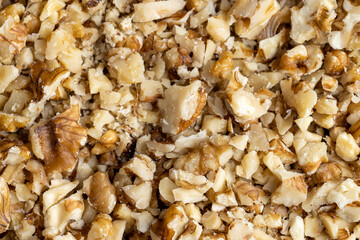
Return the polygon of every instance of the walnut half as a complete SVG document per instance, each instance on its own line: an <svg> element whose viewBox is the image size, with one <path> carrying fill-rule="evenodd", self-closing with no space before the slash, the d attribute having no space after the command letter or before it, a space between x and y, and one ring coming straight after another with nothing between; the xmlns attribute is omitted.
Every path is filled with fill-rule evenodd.
<svg viewBox="0 0 360 240"><path fill-rule="evenodd" d="M50 175L57 173L70 173L76 165L78 152L81 146L85 144L87 136L87 133L85 128L79 125L78 121L80 116L79 110L79 106L76 105L46 122L34 125L30 130L30 137L33 151L36 156L37 157L44 160L47 174Z"/></svg>

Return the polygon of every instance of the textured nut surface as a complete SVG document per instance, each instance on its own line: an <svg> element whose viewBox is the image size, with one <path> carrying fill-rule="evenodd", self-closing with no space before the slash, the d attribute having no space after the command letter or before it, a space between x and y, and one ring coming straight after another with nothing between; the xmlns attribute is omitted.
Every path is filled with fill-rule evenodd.
<svg viewBox="0 0 360 240"><path fill-rule="evenodd" d="M10 194L9 189L7 184L3 178L0 178L0 182L1 202L1 208L0 231L2 233L6 231L7 231L8 228L11 220L11 209Z"/></svg>
<svg viewBox="0 0 360 240"><path fill-rule="evenodd" d="M0 1L0 175L1 209L0 228L1 238L22 240L49 239L209 240L342 239L354 240L360 238L360 160L360 50L360 5L358 0L223 0L219 1L201 0L84 0L78 1L60 0Z"/></svg>
<svg viewBox="0 0 360 240"><path fill-rule="evenodd" d="M93 208L99 211L107 214L111 213L115 206L116 202L115 187L111 183L107 174L103 172L97 172L84 182L84 193L88 195L89 202Z"/></svg>
<svg viewBox="0 0 360 240"><path fill-rule="evenodd" d="M79 106L74 106L58 115L49 121L34 127L31 132L32 148L37 157L44 160L45 164L45 168L48 174L55 173L71 172L76 164L79 148L86 142L86 129L82 127L78 124L79 116Z"/></svg>

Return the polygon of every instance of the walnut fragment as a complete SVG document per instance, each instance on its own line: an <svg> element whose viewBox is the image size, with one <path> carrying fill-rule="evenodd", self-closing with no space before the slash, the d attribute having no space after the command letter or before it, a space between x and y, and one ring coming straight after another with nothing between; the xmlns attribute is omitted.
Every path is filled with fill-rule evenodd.
<svg viewBox="0 0 360 240"><path fill-rule="evenodd" d="M30 136L33 150L35 155L39 158L44 160L46 172L51 175L53 174L60 173L69 174L73 169L77 161L78 152L80 147L84 145L87 137L86 133L86 129L79 125L78 122L80 115L79 110L79 106L75 105L64 112L56 116L52 120L34 125L30 131Z"/></svg>

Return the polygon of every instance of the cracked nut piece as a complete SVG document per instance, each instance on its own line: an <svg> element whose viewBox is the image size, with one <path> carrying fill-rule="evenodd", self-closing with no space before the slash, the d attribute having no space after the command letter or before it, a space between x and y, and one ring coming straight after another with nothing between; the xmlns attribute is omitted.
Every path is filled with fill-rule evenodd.
<svg viewBox="0 0 360 240"><path fill-rule="evenodd" d="M0 221L0 233L6 232L10 224L11 218L11 213L10 194L9 189L7 184L3 178L1 176L0 178L0 191L1 195L0 200L0 206L1 206L0 210L1 214Z"/></svg>
<svg viewBox="0 0 360 240"><path fill-rule="evenodd" d="M140 154L131 159L131 160L124 165L125 170L127 170L133 173L143 180L144 181L148 181L153 180L154 173L156 169L156 165L154 161L152 161L152 159L146 155L142 154Z"/></svg>
<svg viewBox="0 0 360 240"><path fill-rule="evenodd" d="M3 93L10 83L14 81L19 75L19 71L15 66L9 65L3 65L1 66L0 67L0 76L1 80L0 85L0 93Z"/></svg>
<svg viewBox="0 0 360 240"><path fill-rule="evenodd" d="M75 105L64 112L56 116L52 119L46 122L35 125L30 129L30 136L33 153L39 158L44 160L47 174L66 173L71 173L76 164L79 148L85 144L87 137L86 129L79 125L78 121L80 116L79 106Z"/></svg>
<svg viewBox="0 0 360 240"><path fill-rule="evenodd" d="M20 52L20 51L25 45L27 37L27 29L24 25L20 23L15 21L16 20L12 17L8 17L4 24L0 27L0 61L4 62L11 61L11 60L14 55L15 54Z"/></svg>
<svg viewBox="0 0 360 240"><path fill-rule="evenodd" d="M23 162L29 159L31 155L31 153L29 149L20 141L12 140L5 140L1 142L0 143L0 161L5 165L15 165Z"/></svg>
<svg viewBox="0 0 360 240"><path fill-rule="evenodd" d="M267 25L271 19L273 15L275 15L280 9L279 3L275 0L261 0L259 1L254 1L258 3L257 4L254 10L254 4L247 4L249 9L245 9L246 13L241 15L248 15L235 23L235 31L240 37L250 39L252 40L256 38ZM233 8L234 11L235 7L237 13L240 4L236 4ZM247 3L250 1L244 1ZM240 16L234 16L235 18ZM240 2L242 1L237 1Z"/></svg>
<svg viewBox="0 0 360 240"><path fill-rule="evenodd" d="M152 237L152 239L162 239L175 240L185 229L186 225L189 221L188 217L187 216L183 207L177 204L173 204L167 209L163 220L153 223L150 229L150 233Z"/></svg>
<svg viewBox="0 0 360 240"><path fill-rule="evenodd" d="M88 238L89 240L106 239L112 234L113 230L112 218L109 215L105 214L98 214L92 223L90 230L88 234Z"/></svg>
<svg viewBox="0 0 360 240"><path fill-rule="evenodd" d="M339 156L346 161L355 161L360 152L360 148L352 135L345 132L341 132L336 139L336 146L335 150L338 156Z"/></svg>
<svg viewBox="0 0 360 240"><path fill-rule="evenodd" d="M121 188L124 192L126 197L136 208L140 209L144 209L148 207L150 203L151 198L152 190L151 182L147 181L141 183L137 185L128 185Z"/></svg>
<svg viewBox="0 0 360 240"><path fill-rule="evenodd" d="M13 132L15 132L17 129L25 127L26 125L30 120L28 117L20 116L22 115L3 113L5 112L0 112L0 131Z"/></svg>
<svg viewBox="0 0 360 240"><path fill-rule="evenodd" d="M108 174L103 172L97 172L88 179L84 181L84 188L83 186L84 193L88 195L88 199L91 206L97 210L104 213L110 214L113 210L115 206L116 202L115 187L111 183L109 179Z"/></svg>
<svg viewBox="0 0 360 240"><path fill-rule="evenodd" d="M162 128L165 133L177 134L183 131L191 125L197 118L201 113L206 103L207 94L204 89L200 81L195 81L187 86L180 86L174 85L165 90L164 95L164 99L160 99L158 102L162 118L161 119L161 124Z"/></svg>
<svg viewBox="0 0 360 240"><path fill-rule="evenodd" d="M142 56L138 53L132 53L125 59L121 56L116 55L110 58L108 63L110 68L109 67L110 75L114 78L118 80L119 85L126 84L130 84L137 83L141 82L145 80L144 71L145 71L144 62Z"/></svg>
<svg viewBox="0 0 360 240"><path fill-rule="evenodd" d="M339 180L342 176L342 168L340 163L335 162L331 162L329 163L322 163L314 175L314 179L316 183L324 183L330 181L334 181Z"/></svg>
<svg viewBox="0 0 360 240"><path fill-rule="evenodd" d="M181 0L166 0L168 1L146 2L142 2L134 5L134 12L133 21L136 22L147 22L164 18L169 17L185 7L186 3L185 1ZM148 10L151 9L151 11Z"/></svg>
<svg viewBox="0 0 360 240"><path fill-rule="evenodd" d="M233 155L232 147L228 146L222 146L218 147L210 143L202 143L199 148L187 154L180 157L175 161L174 166L176 169L180 169L199 175L204 175L209 171L218 169L219 166L223 166L227 162L228 162Z"/></svg>
<svg viewBox="0 0 360 240"><path fill-rule="evenodd" d="M316 172L322 162L327 162L328 158L327 157L327 147L325 143L323 142L311 142L306 144L301 148L299 149L295 148L297 153L298 161L299 164L305 173L310 175Z"/></svg>

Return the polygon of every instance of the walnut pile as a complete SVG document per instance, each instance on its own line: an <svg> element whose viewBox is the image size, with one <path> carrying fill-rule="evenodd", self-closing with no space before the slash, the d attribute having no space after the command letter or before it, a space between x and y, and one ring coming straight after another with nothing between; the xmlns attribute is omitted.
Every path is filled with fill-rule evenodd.
<svg viewBox="0 0 360 240"><path fill-rule="evenodd" d="M0 238L26 240L48 239L61 240L146 240L276 240L330 239L353 240L360 238L360 2L355 0L32 0L0 0Z"/></svg>

